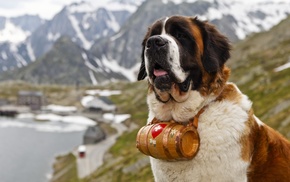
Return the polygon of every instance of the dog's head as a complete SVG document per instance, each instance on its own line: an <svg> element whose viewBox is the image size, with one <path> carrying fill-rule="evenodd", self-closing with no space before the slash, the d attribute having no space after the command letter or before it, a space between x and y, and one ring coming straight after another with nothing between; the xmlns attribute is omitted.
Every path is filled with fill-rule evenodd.
<svg viewBox="0 0 290 182"><path fill-rule="evenodd" d="M150 27L143 41L142 62L138 76L138 80L142 80L148 76L149 83L156 94L157 99L162 102L166 102L171 99L173 99L178 102L182 102L187 98L186 93L190 90L198 90L202 95L206 95L218 92L229 77L229 71L224 65L227 60L230 56L230 46L227 38L218 32L215 27L207 22L198 20L197 18L180 16L174 16L158 20Z"/></svg>

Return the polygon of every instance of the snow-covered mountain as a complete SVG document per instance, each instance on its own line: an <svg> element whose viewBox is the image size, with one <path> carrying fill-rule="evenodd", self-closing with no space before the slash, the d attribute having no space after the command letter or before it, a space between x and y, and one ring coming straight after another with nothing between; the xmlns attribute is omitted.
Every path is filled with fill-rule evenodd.
<svg viewBox="0 0 290 182"><path fill-rule="evenodd" d="M107 67L102 63L95 61L94 56L83 48L72 41L70 37L66 36L61 36L56 42L50 50L43 56L39 58L34 62L29 64L29 66L23 67L14 71L10 72L5 72L5 74L2 74L0 78L1 81L10 79L15 80L22 80L38 84L62 84L66 85L68 84L72 85L87 84L102 84L105 80L109 81L120 80L126 80L123 74L113 71Z"/></svg>
<svg viewBox="0 0 290 182"><path fill-rule="evenodd" d="M3 71L12 70L23 66L27 66L34 58L33 51L29 45L25 43L26 38L30 36L37 28L46 22L38 16L28 15L23 15L25 16L13 17L15 18L0 17L0 72Z"/></svg>
<svg viewBox="0 0 290 182"><path fill-rule="evenodd" d="M0 17L0 43L5 42L18 43L23 41L29 36L30 36L33 31L45 22L46 21L42 20L39 16L27 15L23 15L25 16L13 17L15 18Z"/></svg>
<svg viewBox="0 0 290 182"><path fill-rule="evenodd" d="M138 68L138 64L140 64L141 47L140 45L149 25L153 23L157 19L161 17L177 14L191 16L197 16L201 19L208 20L217 26L219 30L228 36L233 42L243 38L252 33L267 30L278 23L290 14L290 2L269 1L265 2L259 2L255 1L251 2L247 1L211 0L202 1L196 0L162 0L158 1L154 0L148 0L144 3L143 3L118 32L114 35L110 37L106 37L102 42L96 42L92 47L91 52L102 62L105 60L109 60L126 68ZM132 72L137 71L137 70L132 69Z"/></svg>
<svg viewBox="0 0 290 182"><path fill-rule="evenodd" d="M140 0L135 2L131 0L114 0L106 4L102 1L92 3L83 1L79 3L74 3L65 7L50 20L43 23L28 31L27 28L31 24L31 20L21 24L24 29L20 29L18 25L12 26L11 23L6 23L6 29L3 29L3 37L0 33L0 41L2 39L9 40L10 43L5 42L0 45L1 50L0 51L0 71L13 70L29 64L38 58L42 56L51 49L56 40L62 36L70 36L74 42L88 50L96 40L103 37L110 36L119 30L121 26L137 8L141 1ZM4 26L5 21L0 19L0 31L1 29L2 21ZM11 20L17 21L17 18L11 18ZM18 37L17 41L11 41L17 38ZM10 22L9 19L5 22Z"/></svg>
<svg viewBox="0 0 290 182"><path fill-rule="evenodd" d="M84 49L91 56L90 61L96 63L86 65L89 69L92 83L96 83L92 75L104 75L97 82L112 80L125 77L129 80L134 80L136 72L139 66L141 50L141 42L148 26L160 17L169 16L176 14L191 16L197 16L201 19L208 20L214 24L234 42L244 38L251 33L267 30L278 23L290 14L290 2L276 0L260 1L254 0L250 2L241 0L146 0L113 0L108 2L91 0L90 2L86 2L74 3L65 7L50 20L41 25L22 42L15 45L5 44L0 45L0 65L4 71L12 68L25 66L30 64L34 60L45 55L53 46L56 41L62 36L69 36L73 42ZM3 64L3 60L9 58L9 65ZM1 29L1 18L0 20L0 31ZM118 74L118 76L109 76Z"/></svg>
<svg viewBox="0 0 290 182"><path fill-rule="evenodd" d="M33 50L36 58L42 55L50 49L55 41L62 35L70 36L72 40L86 49L90 49L91 45L100 38L112 35L118 31L122 25L128 18L137 8L135 5L127 4L122 5L118 2L111 2L106 4L99 2L95 4L88 2L82 2L78 3L74 3L70 5L65 7L58 13L52 19L42 26L28 38L28 42L29 42Z"/></svg>
<svg viewBox="0 0 290 182"><path fill-rule="evenodd" d="M231 2L227 0L211 0L212 5L208 8L206 13L200 14L196 14L202 19L206 19L218 24L219 21L229 21L228 23L231 23L235 31L236 38L240 39L244 39L248 35L254 32L258 32L268 30L273 26L279 23L281 20L286 18L290 13L290 2L282 1L258 1L233 1ZM230 19L231 18L234 20L230 21ZM222 28L222 26L218 28Z"/></svg>

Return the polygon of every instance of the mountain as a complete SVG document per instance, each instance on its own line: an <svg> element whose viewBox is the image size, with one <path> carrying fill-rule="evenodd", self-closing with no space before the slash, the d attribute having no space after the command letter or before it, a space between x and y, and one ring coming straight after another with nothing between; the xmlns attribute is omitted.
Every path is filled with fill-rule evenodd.
<svg viewBox="0 0 290 182"><path fill-rule="evenodd" d="M21 80L38 84L59 84L63 85L96 84L101 83L109 77L111 79L107 81L122 80L126 80L126 78L121 74L116 73L106 67L101 63L95 61L92 55L87 51L72 41L70 37L66 36L62 36L56 41L54 45L50 51L46 53L28 66L3 74L0 80Z"/></svg>
<svg viewBox="0 0 290 182"><path fill-rule="evenodd" d="M208 20L217 26L219 30L225 34L234 42L241 39L254 32L258 32L267 30L287 16L290 12L290 2L280 2L273 1L257 3L245 1L229 1L225 0L217 1L205 1L173 0L164 0L160 1L152 0L145 1L116 34L110 37L106 37L102 40L97 42L92 46L91 51L98 59L102 60L102 58L108 59L126 68L131 68L138 64L140 60L141 49L140 45L149 25L159 18L176 14L191 16L198 16L199 18Z"/></svg>
<svg viewBox="0 0 290 182"><path fill-rule="evenodd" d="M54 43L62 36L68 36L77 46L81 46L88 53L92 56L92 60L102 66L103 70L106 68L111 71L112 75L104 72L103 80L99 79L98 83L116 79L114 74L121 75L131 81L135 80L136 74L139 68L141 51L141 43L148 26L154 22L158 18L175 14L191 16L197 16L203 20L207 19L215 25L234 42L245 38L254 32L258 32L267 30L278 23L290 13L290 2L268 1L264 2L233 1L221 0L219 1L213 0L140 0L136 1L132 0L114 0L107 2L86 2L74 3L65 7L50 20L40 26L23 42L16 45L4 44L0 46L5 52L0 53L0 58L10 60L0 62L3 71L14 69L25 66L29 67L30 63L46 54L49 50L53 49ZM91 71L98 68L91 67Z"/></svg>
<svg viewBox="0 0 290 182"><path fill-rule="evenodd" d="M49 21L45 24L37 29L28 39L34 51L35 56L38 57L42 55L50 49L55 41L61 36L64 35L71 37L72 40L86 49L89 49L93 43L93 42L102 37L110 36L119 30L121 25L125 22L134 10L134 6L120 6L120 8L114 8L115 6L119 6L120 4L116 2L112 2L108 4L93 4L84 1L79 3L74 3L70 5L66 6Z"/></svg>
<svg viewBox="0 0 290 182"><path fill-rule="evenodd" d="M27 37L29 37L37 28L46 22L38 16L30 15L21 16L12 18L0 17L0 72L5 71L16 69L21 67L26 66L35 59L34 54L33 56L33 51L30 45L24 43Z"/></svg>
<svg viewBox="0 0 290 182"><path fill-rule="evenodd" d="M30 19L25 21L20 18L2 19L0 17L0 34L8 40L13 40L14 32L18 32L14 43L3 42L0 46L1 49L0 54L0 63L1 67L0 72L20 68L29 64L49 51L60 36L69 36L75 42L86 49L90 48L94 41L102 37L110 36L119 30L121 26L137 8L141 1L123 0L115 0L108 3L100 2L95 2L94 4L87 2L74 3L65 7L50 20L45 22L41 19L41 24L34 23L35 27L30 25L34 22ZM5 22L19 22L19 26L10 23L5 27ZM11 35L5 32L12 32L13 34ZM1 27L4 27L3 31L1 33ZM30 16L25 16L26 18L30 18ZM28 27L32 27L29 30Z"/></svg>
<svg viewBox="0 0 290 182"><path fill-rule="evenodd" d="M8 42L17 43L24 41L27 37L31 35L34 30L45 22L46 21L42 19L37 15L22 15L24 16L20 16L11 18L4 17L0 17L0 43L4 42Z"/></svg>

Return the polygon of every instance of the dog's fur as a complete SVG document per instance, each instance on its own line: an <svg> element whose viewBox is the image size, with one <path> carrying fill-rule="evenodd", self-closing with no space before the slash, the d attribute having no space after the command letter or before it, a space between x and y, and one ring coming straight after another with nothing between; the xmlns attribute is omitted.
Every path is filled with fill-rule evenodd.
<svg viewBox="0 0 290 182"><path fill-rule="evenodd" d="M149 108L148 124L154 117L161 121L173 120L177 122L188 122L204 107L204 112L199 116L198 129L200 137L200 147L198 153L192 160L171 162L150 157L151 165L155 180L165 182L174 181L216 181L224 182L243 181L264 181L280 181L290 181L290 143L279 134L258 119L253 113L251 101L241 92L234 83L227 82L230 72L224 63L230 58L230 45L227 38L218 32L214 26L205 21L201 21L194 17L173 16L158 20L149 28L143 42L142 61L139 73L138 80L147 78L149 86L147 101Z"/></svg>

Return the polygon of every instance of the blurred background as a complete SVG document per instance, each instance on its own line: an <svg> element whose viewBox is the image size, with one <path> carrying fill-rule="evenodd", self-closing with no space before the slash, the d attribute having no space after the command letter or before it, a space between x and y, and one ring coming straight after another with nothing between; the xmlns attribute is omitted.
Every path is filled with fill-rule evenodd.
<svg viewBox="0 0 290 182"><path fill-rule="evenodd" d="M108 0L104 1L52 0L18 0L6 1L0 0L0 143L0 171L1 181L8 182L22 181L26 182L111 181L153 181L149 160L135 148L135 140L138 129L146 123L148 112L146 102L147 81L136 82L136 76L140 65L141 43L149 25L159 18L174 15L198 16L202 20L207 20L216 25L220 31L229 38L233 46L231 59L226 63L232 70L230 80L236 83L240 88L253 102L255 113L261 120L277 130L289 139L290 133L290 0L284 0L153 0Z"/></svg>

